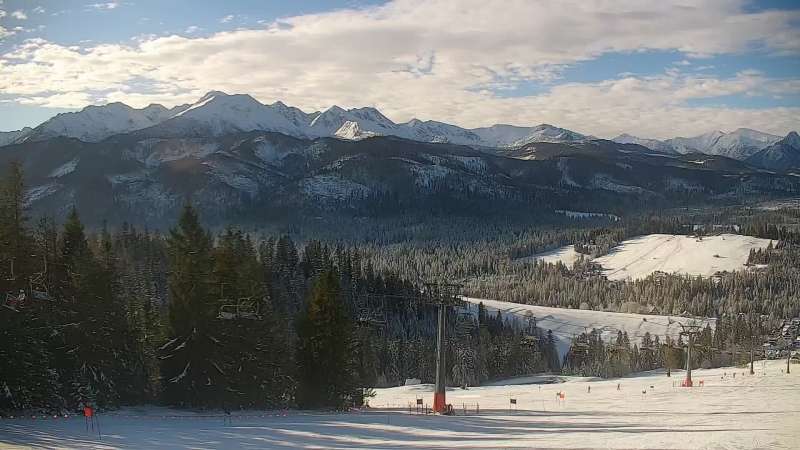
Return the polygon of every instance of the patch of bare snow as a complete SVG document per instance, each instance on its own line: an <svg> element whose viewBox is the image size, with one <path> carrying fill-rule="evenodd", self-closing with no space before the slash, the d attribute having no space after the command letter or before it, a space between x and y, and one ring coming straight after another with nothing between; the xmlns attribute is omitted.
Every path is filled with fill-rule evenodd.
<svg viewBox="0 0 800 450"><path fill-rule="evenodd" d="M58 178L69 174L73 172L76 168L79 161L77 157L54 169L47 177L54 178Z"/></svg>
<svg viewBox="0 0 800 450"><path fill-rule="evenodd" d="M56 183L49 183L43 185L32 187L26 190L23 196L23 203L26 205L30 205L35 202L44 198L58 191L60 187L60 185Z"/></svg>
<svg viewBox="0 0 800 450"><path fill-rule="evenodd" d="M744 270L750 250L767 247L771 240L748 236L729 234L703 237L702 240L693 237L681 235L652 234L623 241L606 255L593 260L604 268L605 275L611 280L642 279L657 271L668 273L676 273L697 276L712 277L716 272L727 271Z"/></svg>
<svg viewBox="0 0 800 450"><path fill-rule="evenodd" d="M528 262L537 261L545 263L554 264L561 262L566 266L571 268L575 262L582 258L587 256L575 251L574 245L568 245L552 250L536 254L515 260L517 262L523 263Z"/></svg>

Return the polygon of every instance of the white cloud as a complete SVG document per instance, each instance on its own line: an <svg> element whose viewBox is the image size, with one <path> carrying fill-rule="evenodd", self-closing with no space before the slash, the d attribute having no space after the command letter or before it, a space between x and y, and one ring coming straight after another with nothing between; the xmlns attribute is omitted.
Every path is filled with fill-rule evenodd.
<svg viewBox="0 0 800 450"><path fill-rule="evenodd" d="M117 1L110 1L112 2L96 3L86 5L87 7L88 8L100 10L112 10L118 8L121 4Z"/></svg>
<svg viewBox="0 0 800 450"><path fill-rule="evenodd" d="M75 105L85 105L89 104L91 100L88 94L81 92L68 92L45 96L20 97L16 101L21 104L27 104L55 108L72 108L76 107Z"/></svg>
<svg viewBox="0 0 800 450"><path fill-rule="evenodd" d="M2 26L0 26L0 40L13 35L15 34L15 32L7 29Z"/></svg>
<svg viewBox="0 0 800 450"><path fill-rule="evenodd" d="M201 28L197 26L193 25L191 26L190 26L185 29L185 33L190 34L192 34L197 32L201 30Z"/></svg>
<svg viewBox="0 0 800 450"><path fill-rule="evenodd" d="M18 20L25 20L28 18L24 11L20 10L16 10L11 13L11 17L12 17Z"/></svg>
<svg viewBox="0 0 800 450"><path fill-rule="evenodd" d="M227 23L231 22L234 18L236 16L232 15L227 15L220 19L220 23Z"/></svg>
<svg viewBox="0 0 800 450"><path fill-rule="evenodd" d="M689 107L687 101L733 94L773 95L794 88L790 80L778 81L753 72L722 79L695 72L688 76L676 65L657 78L626 75L596 83L555 83L564 67L611 52L676 51L691 56L746 52L800 54L800 32L793 24L800 19L800 11L744 12L742 1L706 0L663 0L658 3L624 0L599 5L581 0L547 3L516 1L397 0L381 6L285 18L258 29L227 31L204 37L166 36L140 37L130 45L108 44L71 48L41 40L28 40L0 58L0 93L26 99L29 103L53 101L79 108L89 102L124 101L140 107L154 101L170 105L191 101L211 89L252 94L263 102L281 100L311 111L337 104L344 106L375 105L396 121L416 117L446 121L465 126L481 126L497 123L531 124L549 122L606 138L623 131L648 136L661 137L745 126L781 133L798 128L799 108L738 109ZM523 83L544 84L546 92L522 97L498 95Z"/></svg>
<svg viewBox="0 0 800 450"><path fill-rule="evenodd" d="M2 18L6 16L7 15L6 11L2 10L0 10L0 18Z"/></svg>
<svg viewBox="0 0 800 450"><path fill-rule="evenodd" d="M31 11L38 14L42 14L46 12L46 10L45 8L41 6L34 7Z"/></svg>

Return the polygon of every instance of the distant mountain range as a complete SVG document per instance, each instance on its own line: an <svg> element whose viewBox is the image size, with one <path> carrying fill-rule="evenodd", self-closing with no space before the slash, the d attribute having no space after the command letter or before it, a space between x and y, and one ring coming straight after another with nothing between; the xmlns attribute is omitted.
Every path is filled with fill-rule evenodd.
<svg viewBox="0 0 800 450"><path fill-rule="evenodd" d="M744 128L740 128L732 132L727 133L716 131L693 137L677 137L663 141L652 139L645 139L625 134L615 137L614 141L622 143L636 143L660 152L685 154L690 153L700 153L723 156L739 160L745 160L761 150L781 140L782 137Z"/></svg>
<svg viewBox="0 0 800 450"><path fill-rule="evenodd" d="M88 142L98 142L116 134L135 133L140 136L175 137L208 137L248 131L272 131L300 138L336 137L356 140L378 135L390 135L423 142L443 142L480 147L516 147L532 142L568 142L585 140L587 137L575 132L544 124L532 127L520 127L508 125L496 125L484 128L468 129L440 122L414 119L404 123L395 123L372 107L347 109L333 106L322 112L306 113L299 109L277 102L268 105L262 104L249 95L230 95L213 90L193 104L168 109L160 105L151 105L142 109L135 109L120 103L113 103L102 106L90 106L78 112L59 114L35 128L0 134L0 145L47 139L58 136L72 137Z"/></svg>
<svg viewBox="0 0 800 450"><path fill-rule="evenodd" d="M255 227L274 220L308 220L323 213L357 217L438 212L474 215L510 214L514 212L543 213L561 210L625 212L629 208L667 207L695 202L741 201L745 196L779 197L800 195L800 149L800 139L795 132L784 138L747 130L659 141L623 136L607 141L549 125L522 127L504 125L467 129L439 122L414 120L396 124L373 108L343 109L335 106L321 112L307 113L279 102L265 106L249 96L210 92L196 103L168 109L155 104L139 110L116 103L58 115L35 128L0 134L0 168L15 160L22 163L26 177L26 201L32 212L63 217L74 204L88 224L129 222L162 228L169 225L187 199L199 206L210 223L252 223Z"/></svg>
<svg viewBox="0 0 800 450"><path fill-rule="evenodd" d="M75 138L88 142L98 142L118 134L133 134L141 138L212 137L240 132L265 131L276 132L303 139L326 137L354 140L377 136L394 136L422 142L468 145L474 148L501 149L518 148L531 143L577 143L589 141L595 138L548 124L526 127L499 124L488 127L468 129L441 122L414 120L397 124L372 107L347 109L333 106L324 111L308 113L280 102L264 105L248 95L231 95L218 91L211 91L194 103L169 109L157 104L137 110L121 103L113 103L102 106L89 106L78 112L60 114L36 127L0 134L0 145L42 140L62 136ZM749 129L741 128L729 133L717 131L690 138L678 137L662 141L623 134L612 139L619 144L637 144L655 152L670 154L700 153L723 156L743 161L781 140L781 137ZM781 158L750 158L752 164L769 159L772 171L796 168L791 157Z"/></svg>

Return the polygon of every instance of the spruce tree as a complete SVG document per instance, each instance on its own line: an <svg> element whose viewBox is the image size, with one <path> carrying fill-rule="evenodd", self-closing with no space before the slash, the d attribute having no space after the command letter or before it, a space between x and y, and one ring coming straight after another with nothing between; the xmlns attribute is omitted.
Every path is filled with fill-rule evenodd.
<svg viewBox="0 0 800 450"><path fill-rule="evenodd" d="M201 226L197 213L190 205L185 205L176 228L171 230L167 241L169 265L169 341L161 347L162 366L161 371L165 400L172 405L199 407L220 404L225 389L223 368L218 361L220 340L216 337L215 319L217 315L217 299L211 289L210 283L212 272L212 240L208 232Z"/></svg>
<svg viewBox="0 0 800 450"><path fill-rule="evenodd" d="M347 315L339 297L338 277L335 270L327 270L314 285L305 312L301 314L297 322L298 344L297 352L298 380L297 404L303 408L332 408L341 409L353 405L359 405L363 400L360 395L352 348L354 339L351 322Z"/></svg>

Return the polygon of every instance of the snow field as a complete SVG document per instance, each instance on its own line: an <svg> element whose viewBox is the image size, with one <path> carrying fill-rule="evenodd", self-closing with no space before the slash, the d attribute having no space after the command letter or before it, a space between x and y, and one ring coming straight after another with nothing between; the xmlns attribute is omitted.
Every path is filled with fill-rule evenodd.
<svg viewBox="0 0 800 450"><path fill-rule="evenodd" d="M645 278L654 272L679 273L709 277L720 271L728 271L743 270L751 249L764 248L769 245L770 240L741 235L729 234L705 237L701 240L693 237L678 235L653 234L624 241L607 255L595 259L605 270L607 277L612 280L635 279Z"/></svg>
<svg viewBox="0 0 800 450"><path fill-rule="evenodd" d="M705 387L675 388L685 374L676 370L670 379L660 370L623 378L600 381L561 376L562 384L502 385L448 390L448 400L458 411L463 403L480 403L480 414L450 417L409 414L407 404L420 397L430 405L433 385L404 386L377 390L369 410L354 413L258 412L234 413L231 425L224 424L221 415L210 416L153 407L130 409L100 415L102 440L94 433L86 433L83 418L38 420L26 419L0 419L0 448L105 449L219 449L264 448L286 449L309 448L431 449L435 448L646 449L794 449L800 437L800 367L795 365L791 375L781 373L785 361L756 362L756 376L749 376L744 368L724 368L692 371L696 382L703 379ZM566 393L564 402L556 402L555 396L558 391ZM517 410L509 409L511 397L517 399Z"/></svg>
<svg viewBox="0 0 800 450"><path fill-rule="evenodd" d="M609 280L643 279L655 272L675 273L709 277L718 272L744 270L750 250L767 247L771 240L733 234L725 234L698 238L682 235L652 234L625 240L605 255L594 259L596 263L600 264ZM541 260L548 263L562 262L569 267L581 256L575 252L574 246L567 246L525 258L519 260Z"/></svg>

